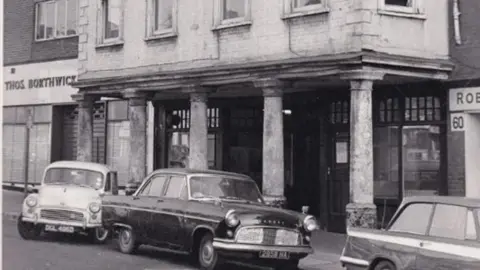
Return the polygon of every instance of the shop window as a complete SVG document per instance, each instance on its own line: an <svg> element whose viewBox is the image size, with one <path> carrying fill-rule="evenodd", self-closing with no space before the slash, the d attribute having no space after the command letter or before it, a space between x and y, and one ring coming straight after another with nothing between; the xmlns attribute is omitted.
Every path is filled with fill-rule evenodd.
<svg viewBox="0 0 480 270"><path fill-rule="evenodd" d="M348 100L343 100L345 101L335 101L330 104L330 109L329 116L330 123L335 124L348 124L350 115L349 114L350 105Z"/></svg>
<svg viewBox="0 0 480 270"><path fill-rule="evenodd" d="M45 1L36 4L36 41L68 37L77 35L78 7L78 0L54 0L52 1Z"/></svg>
<svg viewBox="0 0 480 270"><path fill-rule="evenodd" d="M374 143L374 189L376 198L389 199L397 199L399 196L399 149L399 144L400 131L398 127L376 127L374 131L373 139Z"/></svg>
<svg viewBox="0 0 480 270"><path fill-rule="evenodd" d="M128 172L130 157L129 155L130 151L130 144L129 140L130 134L130 124L128 114L129 109L127 100L113 100L107 102L107 138L106 147L107 151L106 156L106 163L117 171L118 176L119 186L124 186L129 180L129 170Z"/></svg>
<svg viewBox="0 0 480 270"><path fill-rule="evenodd" d="M231 111L231 127L234 129L257 129L255 128L263 129L263 112L261 109L251 108L243 108L241 109L236 109Z"/></svg>
<svg viewBox="0 0 480 270"><path fill-rule="evenodd" d="M437 121L444 120L441 109L440 97L426 96L428 97L405 97L405 121Z"/></svg>
<svg viewBox="0 0 480 270"><path fill-rule="evenodd" d="M399 98L386 98L386 99L379 101L379 120L381 123L385 123L400 122L401 118L400 107L399 102Z"/></svg>

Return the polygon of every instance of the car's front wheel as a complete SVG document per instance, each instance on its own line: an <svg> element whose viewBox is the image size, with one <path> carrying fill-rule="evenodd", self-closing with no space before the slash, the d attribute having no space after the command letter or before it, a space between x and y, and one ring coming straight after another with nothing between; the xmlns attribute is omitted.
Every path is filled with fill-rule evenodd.
<svg viewBox="0 0 480 270"><path fill-rule="evenodd" d="M130 254L134 253L137 249L138 245L136 241L136 236L133 230L132 230L128 228L120 228L118 232L118 235L117 242L119 250L123 253Z"/></svg>
<svg viewBox="0 0 480 270"><path fill-rule="evenodd" d="M22 220L22 215L19 215L17 222L17 229L21 237L26 240L33 240L37 239L40 235L42 230L41 226L35 224L30 222L26 222Z"/></svg>
<svg viewBox="0 0 480 270"><path fill-rule="evenodd" d="M198 251L198 262L201 270L214 270L218 269L219 264L220 266L218 255L216 251L213 246L213 238L212 234L208 233L202 237L202 238L199 244Z"/></svg>
<svg viewBox="0 0 480 270"><path fill-rule="evenodd" d="M296 260L290 260L283 263L275 268L277 270L296 270L300 268L298 268L299 262L299 260L295 259Z"/></svg>
<svg viewBox="0 0 480 270"><path fill-rule="evenodd" d="M392 262L384 260L385 261L380 261L380 262L376 264L374 270L396 270L396 268L394 264Z"/></svg>

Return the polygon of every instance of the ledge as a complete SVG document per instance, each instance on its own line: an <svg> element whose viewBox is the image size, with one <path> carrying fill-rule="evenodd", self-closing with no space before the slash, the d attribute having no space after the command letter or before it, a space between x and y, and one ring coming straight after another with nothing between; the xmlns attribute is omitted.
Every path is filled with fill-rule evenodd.
<svg viewBox="0 0 480 270"><path fill-rule="evenodd" d="M156 34L151 35L145 38L144 39L145 42L160 41L160 40L176 38L178 35L176 32L172 31L171 32L167 32Z"/></svg>
<svg viewBox="0 0 480 270"><path fill-rule="evenodd" d="M224 29L240 27L244 26L248 26L252 25L252 21L242 21L240 22L231 23L225 24L220 24L211 29L213 30L211 31L218 31Z"/></svg>
<svg viewBox="0 0 480 270"><path fill-rule="evenodd" d="M325 14L329 13L331 9L323 7L317 9L305 11L294 11L283 16L282 17L283 20L293 19L296 18L310 16Z"/></svg>
<svg viewBox="0 0 480 270"><path fill-rule="evenodd" d="M117 41L111 42L99 44L97 44L96 43L95 48L98 49L113 47L122 47L124 45L124 41L123 40L119 40Z"/></svg>
<svg viewBox="0 0 480 270"><path fill-rule="evenodd" d="M378 13L380 15L396 17L408 18L413 19L422 20L426 20L427 18L428 17L424 14L418 13L411 13L395 11L383 10L379 10Z"/></svg>

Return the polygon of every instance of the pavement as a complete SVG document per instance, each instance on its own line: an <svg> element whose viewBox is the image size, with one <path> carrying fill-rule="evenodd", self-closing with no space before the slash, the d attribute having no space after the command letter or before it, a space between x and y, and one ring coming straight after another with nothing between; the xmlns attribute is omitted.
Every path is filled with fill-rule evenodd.
<svg viewBox="0 0 480 270"><path fill-rule="evenodd" d="M37 241L26 241L20 238L17 232L15 223L23 201L23 193L4 189L2 193L3 241L3 269L16 270L36 270L47 269L51 270L102 269L137 269L154 270L158 269L185 270L196 269L185 262L187 257L179 255L173 255L154 248L142 248L138 256L119 253L112 244L100 246L90 245L77 240L73 242L63 239L53 239L47 238ZM345 240L345 235L319 231L312 236L312 245L315 249L315 253L302 260L300 264L300 269L307 270L341 270L339 259ZM18 254L28 254L28 260L23 256ZM231 270L237 270L235 266Z"/></svg>

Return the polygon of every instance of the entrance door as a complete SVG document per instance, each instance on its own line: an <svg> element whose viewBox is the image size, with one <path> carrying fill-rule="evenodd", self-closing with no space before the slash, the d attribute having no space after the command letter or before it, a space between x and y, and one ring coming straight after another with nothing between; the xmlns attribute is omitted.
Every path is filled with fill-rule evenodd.
<svg viewBox="0 0 480 270"><path fill-rule="evenodd" d="M332 131L330 153L331 153L328 171L328 213L329 211L328 223L329 231L340 233L345 233L346 229L346 206L349 201L349 135L348 131L334 127Z"/></svg>

